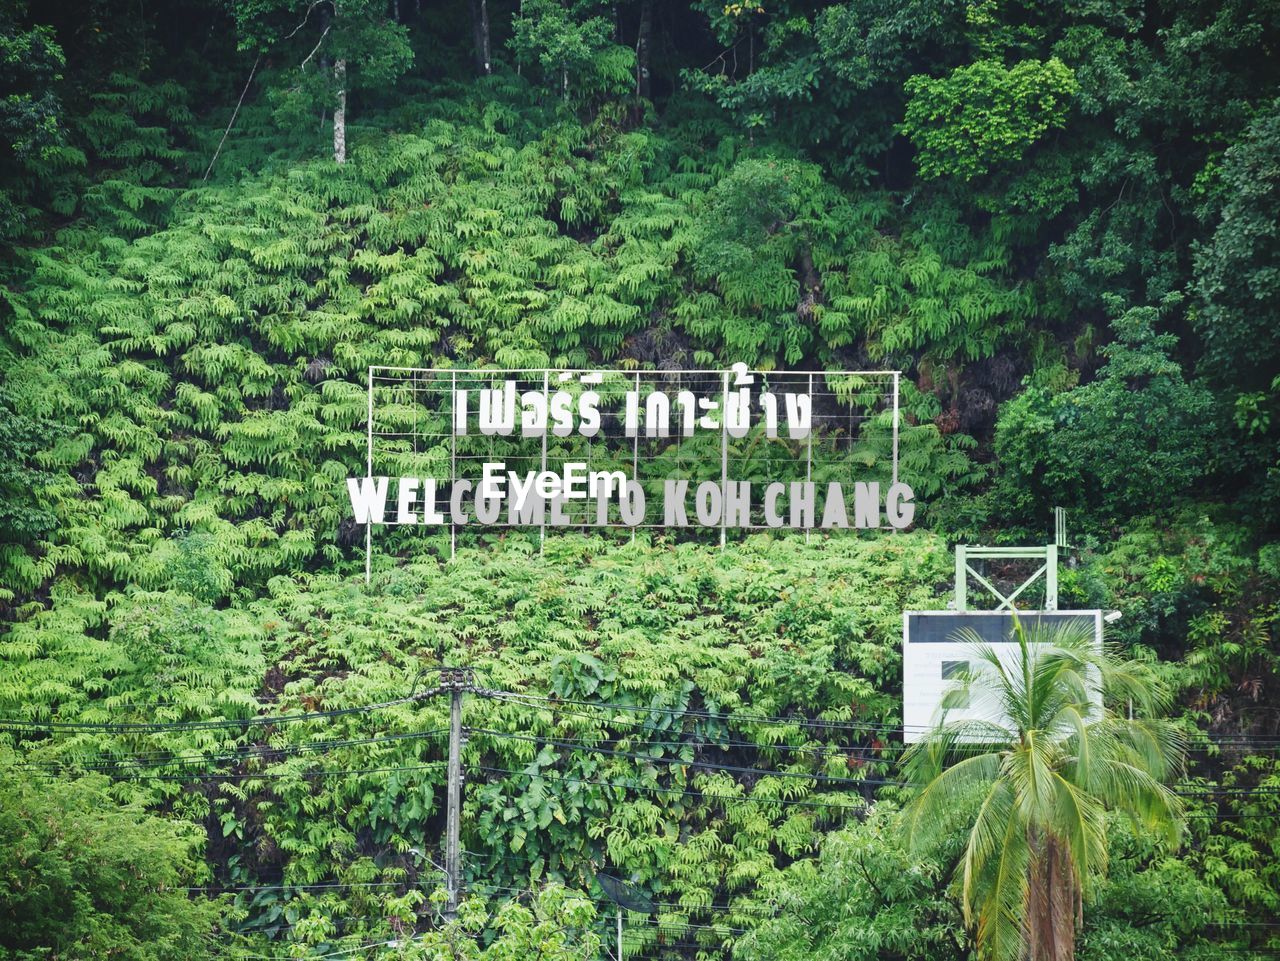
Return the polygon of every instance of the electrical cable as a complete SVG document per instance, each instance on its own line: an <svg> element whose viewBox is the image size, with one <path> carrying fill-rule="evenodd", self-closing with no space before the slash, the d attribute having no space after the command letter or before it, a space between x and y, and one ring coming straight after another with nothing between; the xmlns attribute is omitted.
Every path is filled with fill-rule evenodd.
<svg viewBox="0 0 1280 961"><path fill-rule="evenodd" d="M703 741L685 740L644 740L644 744L653 746L706 748L741 749L788 751L802 754L854 756L865 763L892 763L892 758L875 756L879 754L900 754L909 749L909 745L902 744L862 745L851 745L845 746L814 743L810 745L796 744L761 744L753 741L716 739ZM645 725L635 722L623 722L616 719L604 719L599 715L555 707L555 713L587 719L602 721L609 727L625 726L633 730L643 730ZM606 734L603 730L598 740L619 742L630 737ZM577 738L563 736L559 739L587 743L590 735ZM1193 746L1186 749L1190 752L1206 752L1211 749L1207 746ZM494 696L493 700L508 700ZM1269 747L1258 750L1275 750ZM865 754L858 754L854 752L870 752Z"/></svg>
<svg viewBox="0 0 1280 961"><path fill-rule="evenodd" d="M865 723L821 720L799 717L787 717L739 714L725 715L702 711L640 706L601 702L593 702L569 698L557 698L514 692L485 692L484 696L500 700L525 699L549 704L553 708L559 704L569 704L635 713L648 713L717 721L726 724L759 723L820 729L866 730L900 734L904 728ZM919 726L919 730L930 730L929 726Z"/></svg>
<svg viewBox="0 0 1280 961"><path fill-rule="evenodd" d="M435 769L448 765L446 760L439 760L422 764L364 768L344 768L325 770L305 770L285 772L247 772L225 773L159 774L138 773L114 775L118 780L131 781L156 781L203 782L207 781L304 779L309 777L359 775L382 773L399 773ZM17 765L18 770L30 771L33 776L54 779L73 770L58 772L25 765Z"/></svg>
<svg viewBox="0 0 1280 961"><path fill-rule="evenodd" d="M771 770L716 764L712 762L687 761L677 758L655 757L603 748L590 748L572 743L533 736L502 732L485 729L467 728L470 732L497 737L551 745L574 751L580 751L671 765L690 767L741 774L752 774L764 777L785 777L809 779L825 783L833 783L857 786L870 785L908 786L908 782L879 779L844 778L825 775Z"/></svg>
<svg viewBox="0 0 1280 961"><path fill-rule="evenodd" d="M295 756L302 753L323 752L351 746L374 745L382 743L428 738L450 733L447 727L421 732L410 732L353 739L330 741L320 741L274 747L267 745L247 745L243 751L235 751L213 756L195 755L185 756L157 752L116 759L100 756L100 760L90 763L75 762L64 766L82 770L106 770L129 766L161 766L167 764L224 763L242 760L265 759L273 761L279 758Z"/></svg>
<svg viewBox="0 0 1280 961"><path fill-rule="evenodd" d="M741 911L748 914L751 909L764 906L748 900L736 905L716 903L688 905L677 902L652 899L653 905L687 913L694 913L706 911ZM496 852L481 852L470 849L461 849L462 854L478 860L496 859L528 867L528 860ZM769 914L760 916L764 918L777 916L776 909ZM487 881L482 884L487 886Z"/></svg>
<svg viewBox="0 0 1280 961"><path fill-rule="evenodd" d="M888 744L878 747L867 745L855 745L845 746L814 743L809 745L799 744L772 744L741 740L661 740L645 739L639 743L643 745L665 747L719 748L725 750L740 749L790 751L803 754L807 753L837 755L846 755L858 751L880 752L885 751L899 753L907 749L906 745L896 745ZM629 736L618 736L603 734L594 740L600 742L632 740ZM588 745L590 734L578 738L560 735L558 739ZM866 757L867 762L891 762L890 758Z"/></svg>
<svg viewBox="0 0 1280 961"><path fill-rule="evenodd" d="M647 707L609 702L598 702L517 692L486 691L478 693L491 699L519 702L523 700L547 705L552 711L597 719L597 716L564 710L559 705L566 704L642 714L648 713L674 717L717 721L726 724L756 723L817 729L846 730L880 733L899 737L907 731L924 732L934 729L931 725L886 725L864 722L829 721L809 718L743 714L719 714L703 711L657 707ZM1212 744L1226 744L1241 743L1280 748L1280 735L1205 735ZM601 719L612 725L616 721Z"/></svg>
<svg viewBox="0 0 1280 961"><path fill-rule="evenodd" d="M719 764L678 758L658 757L597 747L589 747L570 742L538 736L526 735L476 728L467 728L471 732L489 736L550 745L573 751L621 757L641 761L729 772L744 775L758 775L762 777L787 777L811 779L819 782L858 786L864 785L910 787L910 782L886 779L866 778L843 778L820 774L780 771ZM1230 789L1206 787L1201 790L1174 790L1181 796L1227 795L1244 796L1256 796L1280 793L1280 788ZM1179 785L1178 788L1199 788L1199 785Z"/></svg>
<svg viewBox="0 0 1280 961"><path fill-rule="evenodd" d="M28 731L147 731L170 730L207 730L240 727L292 723L368 713L404 704L414 703L450 690L448 688L436 687L410 696L354 707L287 715L257 715L248 718L182 722L76 722L30 721L0 717L0 730L21 733Z"/></svg>
<svg viewBox="0 0 1280 961"><path fill-rule="evenodd" d="M801 799L795 800L760 798L749 796L720 795L699 791L664 788L657 786L630 784L586 778L580 778L542 773L535 774L504 768L478 765L477 770L514 776L537 777L570 783L593 784L625 790L645 791L662 794L690 796L733 803L777 804L787 806L802 806L827 808L860 812L865 812L866 804L845 804Z"/></svg>
<svg viewBox="0 0 1280 961"><path fill-rule="evenodd" d="M348 882L322 882L306 884L298 884L232 885L223 887L213 884L198 886L186 886L180 890L218 895L229 893L237 893L260 892L278 890L282 891L324 889L348 889L365 888L404 887L414 883L405 879L403 881ZM423 875L435 876L445 874L441 869L419 872Z"/></svg>

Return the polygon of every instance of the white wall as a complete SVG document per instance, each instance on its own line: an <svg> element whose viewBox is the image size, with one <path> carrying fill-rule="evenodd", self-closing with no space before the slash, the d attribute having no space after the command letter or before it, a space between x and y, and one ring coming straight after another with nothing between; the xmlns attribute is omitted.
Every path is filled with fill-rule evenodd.
<svg viewBox="0 0 1280 961"><path fill-rule="evenodd" d="M954 631L966 627L966 619L972 615L981 615L989 618L994 612L987 611L962 613L942 611L916 612L904 612L903 631L903 711L904 741L912 744L939 721L939 704L952 682L942 677L943 661L972 661L972 645L963 642L911 643L909 635L910 616L944 617L954 622ZM975 703L967 709L954 708L947 712L947 720L990 720L1000 724L1003 719L991 705ZM1090 616L1095 622L1095 640L1100 646L1102 628L1101 611L1059 611L1055 612L1018 612L1023 619L1037 614ZM1004 666L1016 665L1019 655L1018 644L1010 642L996 642L992 639L991 644Z"/></svg>

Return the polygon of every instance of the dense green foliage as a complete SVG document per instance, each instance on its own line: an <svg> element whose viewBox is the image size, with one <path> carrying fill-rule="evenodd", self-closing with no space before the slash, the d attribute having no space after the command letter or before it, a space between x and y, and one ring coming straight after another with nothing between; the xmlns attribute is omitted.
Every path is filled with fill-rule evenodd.
<svg viewBox="0 0 1280 961"><path fill-rule="evenodd" d="M495 912L490 913L483 901L471 900L461 905L458 919L420 937L396 939L391 946L399 957L409 959L451 959L455 961L524 961L531 957L553 961L592 961L599 956L601 939L590 931L597 912L591 902L568 892L560 885L549 885L536 892L529 907L517 900L508 900ZM487 929L496 930L496 937L482 947L474 937Z"/></svg>
<svg viewBox="0 0 1280 961"><path fill-rule="evenodd" d="M64 782L51 792L45 778L24 778L6 764L0 784L0 871L4 872L0 901L0 940L8 956L16 959L117 957L140 961L205 958L209 955L218 906L210 902L191 902L183 886L199 879L207 870L200 856L205 837L197 826L148 814L139 803L117 808L104 777Z"/></svg>
<svg viewBox="0 0 1280 961"><path fill-rule="evenodd" d="M842 958L872 961L888 954L916 961L958 961L968 955L961 917L955 902L946 897L941 861L909 854L901 841L896 807L882 801L865 821L829 834L824 840L820 857L800 861L763 881L775 905L776 917L768 918L738 944L737 956L747 960Z"/></svg>
<svg viewBox="0 0 1280 961"><path fill-rule="evenodd" d="M418 670L444 661L476 664L485 686L632 705L640 712L570 709L562 714L535 703L469 698L467 764L478 780L467 796L463 836L470 886L482 894L555 877L582 888L591 885L591 863L620 865L662 896L668 926L716 920L709 906L741 897L728 922L763 900L752 881L772 871L775 857L796 857L817 845L823 829L864 808L856 774L891 775L894 753L871 731L855 749L839 731L731 720L799 708L835 722L893 723L897 702L899 610L927 604L947 562L940 544L923 534L867 544L848 539L809 549L799 540L754 539L708 564L703 547L623 549L565 534L540 556L521 545L463 553L443 570L431 559L380 576L375 602L342 578L274 579L269 594L242 611L217 611L177 593L137 593L104 606L82 597L13 627L5 649L9 666L0 715L11 717L32 709L31 689L58 721L183 721L252 714L252 693L237 685L267 678L274 712L359 706L401 696ZM255 734L237 729L106 733L27 741L28 764L104 764L121 775L127 796L166 804L209 827L214 847L242 851L218 869L224 885L394 881L361 903L362 926L340 930L346 937L389 938L404 886L437 883L421 850L441 824L442 740L449 704L440 698L360 716L282 727L268 742L290 754L275 758ZM234 774L207 793L183 792L181 774L194 764ZM248 927L269 929L281 895L271 892L248 909ZM790 773L740 782L718 765L761 765ZM339 892L292 909L339 912ZM137 755L154 759L140 770L109 762ZM684 711L712 710L723 719L682 718ZM820 797L819 806L792 808L785 802ZM144 677L166 678L146 691ZM834 793L820 778L838 778Z"/></svg>
<svg viewBox="0 0 1280 961"><path fill-rule="evenodd" d="M1073 507L1080 513L1117 518L1152 512L1172 497L1188 494L1203 482L1209 470L1214 397L1204 386L1188 383L1179 364L1170 356L1176 341L1174 334L1155 334L1156 310L1144 308L1130 310L1113 324L1117 339L1100 350L1106 361L1094 380L1069 392L1033 384L1001 409L994 444L996 455L1006 467L992 494L1020 517L1042 516L1055 504Z"/></svg>
<svg viewBox="0 0 1280 961"><path fill-rule="evenodd" d="M1112 868L1085 909L1078 956L1094 961L1244 956L1276 946L1277 870L1280 565L1280 226L1280 8L1268 2L1053 5L932 0L754 3L558 0L424 4L414 0L10 3L0 14L0 718L29 723L5 728L0 957L349 956L594 959L614 935L595 868L629 877L658 901L655 917L628 916L628 957L971 958L974 944L952 895L959 833L924 855L908 851L898 826L901 689L901 610L947 603L953 542L1042 543L1053 506L1069 507L1071 558L1060 574L1063 606L1119 609L1113 638L1177 693L1171 712L1190 739L1182 846L1106 820ZM369 590L358 581L363 533L349 520L342 478L363 472L367 365L674 368L741 362L758 368L903 370L902 473L920 495L919 531L884 538L751 536L725 550L673 537L516 536L466 536L454 561L442 536L388 536ZM429 686L441 661L474 667L481 686L585 704L468 695L464 843L469 900L455 923L440 920L444 698L262 727L219 720L361 707ZM212 726L106 729L93 724L210 722ZM871 443L867 469L882 470L889 452Z"/></svg>
<svg viewBox="0 0 1280 961"><path fill-rule="evenodd" d="M948 176L968 181L1019 160L1027 150L1049 130L1064 126L1070 96L1079 91L1071 72L1061 61L1054 58L1044 63L1028 59L1007 70L999 60L979 60L936 81L922 74L910 78L905 88L910 97L902 130L915 142L920 176L928 179Z"/></svg>

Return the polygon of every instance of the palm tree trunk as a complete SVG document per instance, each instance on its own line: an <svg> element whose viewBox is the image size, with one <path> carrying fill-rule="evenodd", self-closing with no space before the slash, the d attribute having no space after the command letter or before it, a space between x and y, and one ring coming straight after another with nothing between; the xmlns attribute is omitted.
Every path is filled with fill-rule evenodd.
<svg viewBox="0 0 1280 961"><path fill-rule="evenodd" d="M1033 854L1029 872L1026 912L1027 961L1073 961L1076 927L1080 911L1080 892L1069 850L1053 836L1034 835L1029 839Z"/></svg>

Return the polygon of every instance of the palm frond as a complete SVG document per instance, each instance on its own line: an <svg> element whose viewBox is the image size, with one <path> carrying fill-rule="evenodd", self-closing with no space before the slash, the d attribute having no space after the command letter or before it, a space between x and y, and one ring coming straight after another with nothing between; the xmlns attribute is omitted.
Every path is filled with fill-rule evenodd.
<svg viewBox="0 0 1280 961"><path fill-rule="evenodd" d="M985 876L991 858L999 849L1008 832L1010 819L1014 816L1013 795L1007 783L998 780L992 783L979 808L969 835L963 861L963 908L966 924L973 924L973 898L969 893L979 891L978 879Z"/></svg>
<svg viewBox="0 0 1280 961"><path fill-rule="evenodd" d="M1071 866L1075 881L1081 888L1085 888L1090 877L1104 873L1107 861L1107 853L1104 808L1097 798L1093 797L1059 773L1053 774L1055 793L1055 823L1062 832L1056 836L1066 844L1071 855Z"/></svg>
<svg viewBox="0 0 1280 961"><path fill-rule="evenodd" d="M957 816L963 802L975 796L979 788L988 785L999 776L1002 765L1001 755L994 753L984 753L966 757L929 779L907 808L904 826L909 846L918 848L928 843ZM915 753L915 757L924 757L925 749ZM910 772L913 758L908 758L907 763ZM911 750L928 743L922 742Z"/></svg>
<svg viewBox="0 0 1280 961"><path fill-rule="evenodd" d="M1147 830L1172 845L1180 839L1183 804L1179 797L1144 770L1133 764L1109 758L1099 758L1094 765L1095 774L1090 789L1106 807L1120 811Z"/></svg>
<svg viewBox="0 0 1280 961"><path fill-rule="evenodd" d="M1026 940L1026 923L1023 909L1026 893L1031 854L1025 829L1018 817L1007 818L999 856L979 878L977 891L966 892L966 913L972 913L972 901L981 898L981 908L978 913L977 934L980 961L1020 961Z"/></svg>

